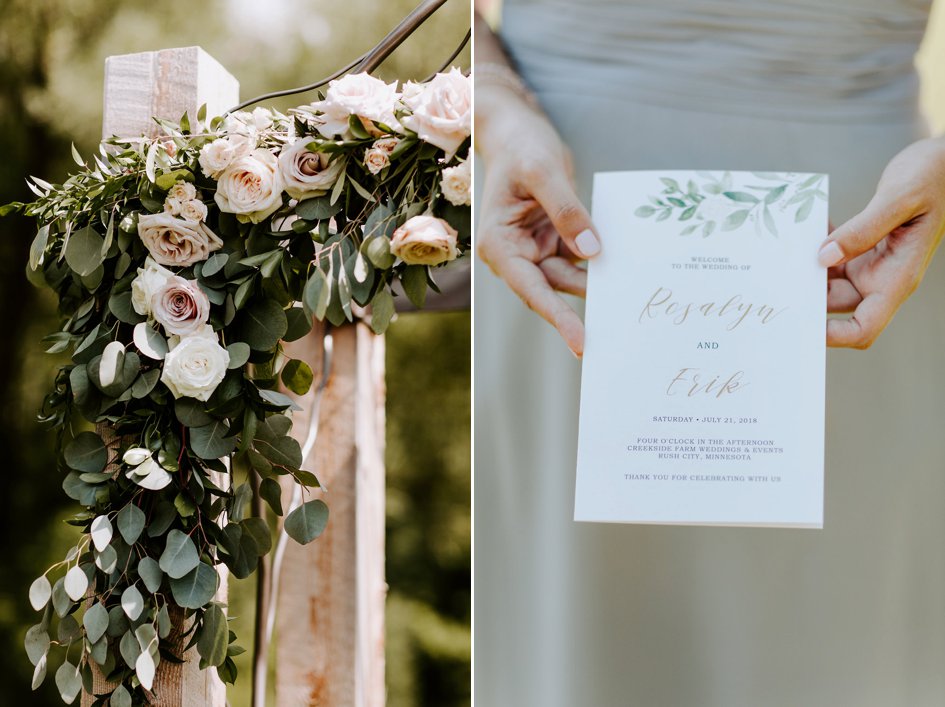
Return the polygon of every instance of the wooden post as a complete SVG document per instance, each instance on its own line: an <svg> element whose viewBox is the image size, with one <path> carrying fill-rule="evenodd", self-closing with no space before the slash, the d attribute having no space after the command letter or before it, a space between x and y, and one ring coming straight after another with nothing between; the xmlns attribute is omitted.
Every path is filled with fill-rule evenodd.
<svg viewBox="0 0 945 707"><path fill-rule="evenodd" d="M218 115L239 101L239 82L208 54L197 46L108 57L106 61L105 74L103 137L120 136L157 135L160 129L151 117L178 120L186 110L194 121L199 107L206 102L209 116ZM226 703L225 687L214 670L200 671L196 648L186 652L184 664L162 661L158 667L153 688L156 700L153 704L163 707L223 707ZM92 692L100 693L108 689L104 679L98 673ZM221 572L221 587L217 597L226 598L226 572ZM180 639L173 648L179 653L187 643ZM82 705L89 705L93 699L87 694L82 695Z"/></svg>
<svg viewBox="0 0 945 707"><path fill-rule="evenodd" d="M326 490L320 494L330 506L329 524L324 534L306 548L289 541L280 577L276 626L277 650L276 694L278 707L382 707L385 702L384 663L384 605L386 594L384 567L385 493L383 457L384 441L384 342L361 323L333 329L330 373L320 406L317 443L303 466L316 474ZM286 346L286 355L308 361L316 372L323 370L320 339L325 331L318 324L307 337ZM305 410L296 414L293 433L303 445L311 424L313 392L298 400ZM291 495L291 482L285 485L284 499Z"/></svg>

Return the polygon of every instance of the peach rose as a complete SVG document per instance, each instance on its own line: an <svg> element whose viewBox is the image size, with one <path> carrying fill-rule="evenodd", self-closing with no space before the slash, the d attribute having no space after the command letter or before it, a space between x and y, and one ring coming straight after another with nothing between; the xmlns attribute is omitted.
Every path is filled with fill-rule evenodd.
<svg viewBox="0 0 945 707"><path fill-rule="evenodd" d="M390 137L377 140L373 143L372 147L365 151L364 163L370 173L377 174L386 167L390 165L390 156L400 141L397 137Z"/></svg>
<svg viewBox="0 0 945 707"><path fill-rule="evenodd" d="M140 215L138 222L138 234L156 263L169 266L187 266L207 259L211 253L222 247L222 240L201 222L181 219L166 213Z"/></svg>
<svg viewBox="0 0 945 707"><path fill-rule="evenodd" d="M436 265L453 260L457 257L457 231L448 223L442 219L426 215L419 215L408 220L393 233L390 247L391 253L408 264Z"/></svg>
<svg viewBox="0 0 945 707"><path fill-rule="evenodd" d="M268 150L259 148L233 162L219 175L215 200L221 211L236 214L239 220L259 223L273 213L282 205L283 181L277 159L273 153Z"/></svg>

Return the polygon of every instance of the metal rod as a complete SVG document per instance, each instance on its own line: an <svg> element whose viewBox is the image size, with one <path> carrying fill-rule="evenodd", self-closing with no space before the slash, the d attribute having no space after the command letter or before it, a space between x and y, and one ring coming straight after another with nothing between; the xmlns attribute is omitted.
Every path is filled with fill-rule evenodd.
<svg viewBox="0 0 945 707"><path fill-rule="evenodd" d="M423 83L430 82L437 74L442 72L448 68L471 39L471 30L468 30L464 37L456 48L446 61L442 64L438 70L434 72L424 79Z"/></svg>
<svg viewBox="0 0 945 707"><path fill-rule="evenodd" d="M354 68L355 72L370 72L375 69L423 23L431 15L448 0L424 0L409 14L372 49L362 59Z"/></svg>
<svg viewBox="0 0 945 707"><path fill-rule="evenodd" d="M264 101L311 91L321 87L349 72L370 72L377 68L393 51L439 8L448 0L425 0L418 6L371 50L355 59L344 67L313 83L298 87L270 92L245 101L225 112L224 117L229 114ZM469 41L471 34L470 29L460 44L440 70L441 71L451 63ZM439 72L435 72L427 80Z"/></svg>

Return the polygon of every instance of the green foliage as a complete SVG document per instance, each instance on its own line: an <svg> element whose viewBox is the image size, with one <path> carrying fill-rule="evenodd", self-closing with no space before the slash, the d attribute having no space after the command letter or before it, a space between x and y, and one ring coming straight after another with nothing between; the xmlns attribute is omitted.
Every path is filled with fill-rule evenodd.
<svg viewBox="0 0 945 707"><path fill-rule="evenodd" d="M804 221L810 214L815 200L828 198L820 186L826 175L810 175L803 180L783 181L792 179L790 174L753 172L754 176L763 181L783 182L775 185L746 185L753 193L732 190L732 173L697 172L698 176L705 181L701 186L690 180L684 189L676 180L664 177L659 179L665 187L659 195L650 196L650 203L639 206L634 212L636 217L646 219L655 216L657 222L669 219L675 215L678 222L695 221L680 230L680 235L687 236L698 231L706 238L717 230L734 231L750 219L759 235L764 231L776 237L779 232L771 208L777 207L781 212L793 206L795 222ZM710 195L724 199L722 209L716 208L707 213L699 207ZM721 211L725 211L720 225Z"/></svg>

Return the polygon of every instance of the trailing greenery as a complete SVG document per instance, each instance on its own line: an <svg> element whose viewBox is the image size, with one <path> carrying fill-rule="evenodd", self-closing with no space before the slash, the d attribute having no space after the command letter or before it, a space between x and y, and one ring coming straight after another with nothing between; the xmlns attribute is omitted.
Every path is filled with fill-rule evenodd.
<svg viewBox="0 0 945 707"><path fill-rule="evenodd" d="M364 316L376 332L384 332L393 313L395 281L418 307L433 284L430 267L457 257L469 244L469 208L447 178L465 166L455 155L468 141L468 131L447 147L422 124L423 106L394 94L386 123L356 111L334 128L325 116L334 108L331 88L324 100L289 115L263 110L206 121L204 114L175 123L161 120L159 138L108 139L89 163L73 150L80 171L58 186L33 177L34 203L4 206L3 213L23 211L39 225L30 254L31 281L56 292L63 324L44 340L50 353L70 353L43 405L42 419L56 430L65 493L83 508L69 521L85 531L78 545L30 586L30 601L43 617L26 635L26 650L35 667L33 689L44 681L50 647L59 645L67 656L54 677L64 702L71 703L83 688L91 693L95 668L115 685L94 704L130 705L150 702L155 670L162 660L178 661L173 644L195 645L203 668L216 667L223 681L235 681L237 646L216 593L221 562L239 579L250 575L272 544L268 522L245 514L255 491L279 517L284 513L279 477L289 476L306 489L318 488L316 475L302 469L302 448L290 434L295 403L279 387L304 395L315 379L309 364L284 356L280 342L297 340L310 331L313 318L339 324ZM288 509L283 528L298 543L312 542L326 527L329 510L319 498ZM256 482L233 487L226 458L251 470ZM438 97L432 87L413 86L413 96ZM97 426L94 432L73 427L78 416Z"/></svg>

